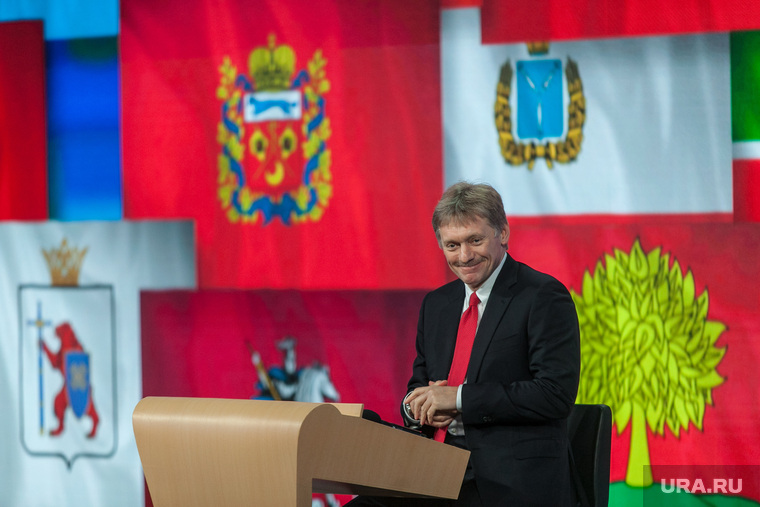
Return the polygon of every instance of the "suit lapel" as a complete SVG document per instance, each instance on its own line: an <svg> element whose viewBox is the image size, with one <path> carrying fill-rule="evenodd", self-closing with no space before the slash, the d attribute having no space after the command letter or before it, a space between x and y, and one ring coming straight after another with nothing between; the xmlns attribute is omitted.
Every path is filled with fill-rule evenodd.
<svg viewBox="0 0 760 507"><path fill-rule="evenodd" d="M474 342L467 373L468 381L473 381L477 378L488 347L493 338L496 329L513 297L510 287L516 283L518 266L517 262L508 255L490 294L484 315L482 316Z"/></svg>

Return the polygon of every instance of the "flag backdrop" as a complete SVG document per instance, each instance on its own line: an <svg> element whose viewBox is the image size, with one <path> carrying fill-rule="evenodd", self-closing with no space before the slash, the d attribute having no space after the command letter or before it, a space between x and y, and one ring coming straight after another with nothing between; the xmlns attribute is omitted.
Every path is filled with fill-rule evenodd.
<svg viewBox="0 0 760 507"><path fill-rule="evenodd" d="M150 2L124 0L121 39L125 214L130 217L184 217L197 219L201 283L207 286L348 289L422 288L439 284L447 273L427 223L443 184L439 103L442 97L447 184L458 178L491 180L503 193L513 225L511 251L515 257L556 275L573 290L584 327L584 370L580 400L611 403L618 430L613 438L611 505L642 505L631 467L693 463L757 465L758 317L757 226L730 224L730 220L760 220L756 32L719 33L759 28L759 6L739 0L654 5L650 2L483 2L482 46L477 10L444 11L442 23L443 98L439 89L438 11L433 2L384 2L382 7L344 1L310 7L286 1L253 6L243 2ZM141 479L127 421L140 382L121 378L138 363L139 348L119 333L136 338L136 310L128 319L112 272L130 272L141 257L94 225L47 224L56 234L38 233L34 253L60 244L61 231L89 231L69 241L108 242L112 259L129 250L132 261L108 272L89 273L95 249L85 256L82 287L53 287L18 238L0 243L6 322L0 349L6 397L14 415L5 419L0 480L4 505L100 503L140 503ZM264 366L283 365L282 337L295 336L299 368L317 361L329 365L332 382L343 401L361 401L393 421L412 355L413 326L422 291L311 291L201 292L148 292L141 300L146 394L250 396L261 391L246 343L259 352ZM12 95L0 101L0 212L10 205L33 215L5 214L0 217L45 218L44 137L22 156L35 162L35 173L8 172L6 136L21 133L4 119L17 102L36 137L44 123L44 102L15 101L19 93L38 93L45 71L23 81L23 90L7 87L37 56L16 58L37 51L38 23L0 23L0 95ZM55 397L64 392L54 365L58 338L79 349L60 371L91 374L85 396L67 388L66 425L57 441ZM608 344L595 333L601 327L636 359L606 383ZM414 266L398 263L398 233L417 243ZM98 318L73 321L72 334L58 324L84 307ZM105 334L117 315L116 340L89 341L87 333ZM760 501L755 476L740 494L753 504ZM685 332L650 334L659 312L669 319L664 329ZM553 42L530 53L522 41L544 38ZM160 261L174 263L183 256L162 247ZM639 350L655 350L667 373ZM592 173L584 163L613 154ZM97 366L110 354L114 378ZM479 5L478 1L450 0L443 6ZM673 505L665 494L645 505ZM98 431L88 440L94 413L99 417ZM52 355L39 352L39 332ZM56 487L39 489L39 477ZM153 280L169 275L159 266ZM27 146L15 137L10 149ZM519 218L550 214L552 219Z"/></svg>
<svg viewBox="0 0 760 507"><path fill-rule="evenodd" d="M5 414L0 421L0 487L3 507L84 505L137 506L143 503L143 479L132 430L131 414L141 395L139 289L144 288L195 288L195 259L192 224L185 222L114 222L48 223L7 223L0 225L0 389Z"/></svg>
<svg viewBox="0 0 760 507"><path fill-rule="evenodd" d="M46 41L48 126L49 158L48 162L49 202L49 214L51 219L67 221L76 220L119 220L122 216L122 203L119 117L120 105L117 37L52 40ZM76 10L79 15L81 7Z"/></svg>
<svg viewBox="0 0 760 507"><path fill-rule="evenodd" d="M550 226L522 225L516 222L510 240L510 253L538 269L554 274L573 291L581 324L582 358L581 386L578 402L610 404L620 431L613 429L610 505L642 505L641 488L631 485L627 470L632 459L640 474L646 455L653 465L750 465L750 476L745 478L741 496L760 502L760 411L755 399L760 377L758 369L760 321L756 308L760 307L760 268L752 260L760 249L760 227L754 224L696 223L602 224ZM656 498L648 497L645 505L675 505L673 495L665 494ZM625 402L646 410L646 420L634 421L624 415L633 413ZM657 322L667 323L651 339L644 339ZM667 350L669 374L658 366ZM654 369L646 356L655 351L659 354ZM660 487L655 473L652 491ZM632 440L633 434L644 435L644 440ZM615 322L610 327L603 327L609 318ZM721 500L714 497L710 504L719 505ZM674 435L671 425L680 432Z"/></svg>
<svg viewBox="0 0 760 507"><path fill-rule="evenodd" d="M558 277L574 293L582 323L583 358L582 385L579 401L610 403L621 430L613 432L611 505L641 505L641 489L627 484L632 432L647 434L643 449L652 465L701 464L730 465L756 465L759 458L760 410L754 400L760 377L756 365L760 357L756 339L760 334L758 266L749 261L760 248L760 226L719 223L569 224L559 227L514 221L509 251L515 258ZM144 291L141 298L144 395L250 398L263 394L251 353L257 350L263 366L270 371L284 368L283 337L294 336L297 367L304 368L318 362L329 367L331 381L343 402L361 402L389 421L399 422L398 406L414 355L415 325L423 291ZM674 358L677 376L699 370L701 380L687 386L711 386L711 394L678 390L679 382L660 385L656 395L645 389L632 389L620 400L592 394L593 381L603 372L612 372L616 359L595 357L603 345L594 331L597 319L589 319L595 279L598 293L613 294L627 285L639 294L659 293L660 305L644 304L633 319L624 306L637 297L617 297L614 320L626 323L641 335L652 320L681 323L690 339L714 338L702 348L711 352L679 355L678 327L668 323L657 347L664 346ZM641 421L631 422L621 417L625 402L675 409L680 403L666 400L693 395L703 406L676 416L677 436L667 425L660 434L656 416L648 415L654 424L648 431ZM606 335L619 342L621 355L638 357L643 348L635 349L622 338L621 329L612 327ZM760 503L759 476L747 479L741 495ZM632 363L619 373L624 382L627 374L631 384L641 364ZM651 384L668 380L657 368L646 378ZM666 495L645 505L668 505L672 499ZM641 255L650 267L641 273ZM616 277L609 256L618 261ZM605 298L599 296L596 304L601 308ZM605 385L615 382L614 378L603 378ZM665 293L661 282L669 282Z"/></svg>
<svg viewBox="0 0 760 507"><path fill-rule="evenodd" d="M143 291L141 296L142 332L143 392L145 396L189 396L235 398L250 398L259 394L258 380L248 346L259 352L264 366L283 365L283 356L276 343L289 335L296 339L297 362L299 369L317 362L330 367L330 376L344 403L363 403L389 421L400 422L399 397L404 395L414 356L414 340L423 291L325 291L267 290L233 291L204 290L200 291Z"/></svg>
<svg viewBox="0 0 760 507"><path fill-rule="evenodd" d="M19 21L15 22L0 22L0 219L20 219L24 220L43 219L48 217L47 194L45 96L45 58L42 21Z"/></svg>
<svg viewBox="0 0 760 507"><path fill-rule="evenodd" d="M641 35L722 32L756 29L760 27L760 4L743 0L687 0L676 2L661 2L657 0L628 0L624 2L613 0L589 0L581 2L561 2L549 0L518 1L506 0L482 0L483 38L485 43L517 42L539 40L561 40L585 38L637 36Z"/></svg>
<svg viewBox="0 0 760 507"><path fill-rule="evenodd" d="M44 0L24 0L22 1L7 1L0 3L0 21L26 19L43 19L46 40L58 40L84 38L92 38L117 35L118 29L119 0L58 0L51 2Z"/></svg>
<svg viewBox="0 0 760 507"><path fill-rule="evenodd" d="M463 179L487 181L500 191L511 215L686 213L730 213L732 209L731 166L729 40L727 34L594 40L550 44L544 48L529 48L528 44L481 45L478 9L457 9L442 12L442 76L445 143L445 177L447 185Z"/></svg>
<svg viewBox="0 0 760 507"><path fill-rule="evenodd" d="M758 505L760 498L756 435L760 418L754 403L760 327L756 312L760 299L756 286L759 274L750 261L759 245L758 228L732 223L751 219L757 206L757 120L755 33L692 33L754 28L760 20L749 7L732 11L729 17L711 16L670 16L667 6L645 13L637 8L645 4L589 2L585 4L484 2L483 9L455 9L442 13L442 77L446 185L461 179L488 181L500 190L513 225L510 247L515 257L559 277L573 292L581 321L583 370L578 402L611 404L616 429L613 437L610 506L700 504L704 496L683 495L677 500L657 482L668 477L666 468L687 465L704 464L746 468L739 501L714 493L707 501L715 505ZM595 10L612 24L597 23L583 12ZM520 42L549 39L548 46Z"/></svg>
<svg viewBox="0 0 760 507"><path fill-rule="evenodd" d="M733 189L734 213L737 220L760 222L760 97L757 92L760 86L760 62L757 57L760 52L760 31L731 33L731 110L733 149Z"/></svg>
<svg viewBox="0 0 760 507"><path fill-rule="evenodd" d="M438 247L428 225L432 210L442 190L439 49L439 7L437 1L331 2L270 1L253 3L241 1L160 2L129 0L123 2L121 32L124 211L126 217L191 217L197 221L200 286L207 287L330 288L423 288L442 282L445 271L436 263L399 261L397 242L414 237L416 259L437 255Z"/></svg>
<svg viewBox="0 0 760 507"><path fill-rule="evenodd" d="M297 291L293 290L223 291L144 291L141 295L143 387L144 395L237 398L244 399L261 396L263 387L252 360L252 352L258 352L263 369L281 371L285 367L283 338L294 337L295 365L300 372L296 383L286 381L278 390L284 400L289 395L299 401L318 402L327 400L363 404L386 420L400 424L399 402L411 372L417 316L423 295L423 291ZM314 505L325 504L324 498L317 498ZM284 380L273 373L271 378Z"/></svg>

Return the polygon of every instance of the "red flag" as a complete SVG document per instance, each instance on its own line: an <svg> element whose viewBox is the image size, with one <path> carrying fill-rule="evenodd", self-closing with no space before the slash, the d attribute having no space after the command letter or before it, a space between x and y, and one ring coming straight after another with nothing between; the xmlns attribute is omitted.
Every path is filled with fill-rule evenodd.
<svg viewBox="0 0 760 507"><path fill-rule="evenodd" d="M46 219L48 215L47 198L47 168L45 102L45 69L43 27L42 21L0 22L0 219L20 219L25 220Z"/></svg>
<svg viewBox="0 0 760 507"><path fill-rule="evenodd" d="M414 339L419 308L424 295L422 291L298 291L292 290L226 291L168 291L145 292L141 295L143 395L245 398L260 396L263 387L252 359L252 352L257 352L264 369L284 368L284 348L277 343L288 336L294 338L295 366L300 370L319 364L329 367L329 377L343 403L363 403L386 420L400 423L399 403L404 394L414 355ZM332 396L325 395L324 399L335 401Z"/></svg>
<svg viewBox="0 0 760 507"><path fill-rule="evenodd" d="M143 394L159 396L213 397L244 399L271 396L265 378L275 379L280 398L314 402L327 401L359 403L376 412L385 420L400 424L399 407L414 356L414 340L417 316L424 293L420 291L297 291L292 290L224 291L167 291L143 292L141 296L141 318ZM292 353L292 365L297 373L289 376L285 356L289 348ZM338 502L351 499L339 494ZM152 506L147 489L146 503Z"/></svg>
<svg viewBox="0 0 760 507"><path fill-rule="evenodd" d="M201 287L330 288L414 288L434 286L445 279L445 266L429 261L440 253L429 224L442 184L439 48L439 6L437 1L368 3L343 0L327 4L290 1L160 2L129 0L122 5L123 147L124 209L127 218L188 217L196 219ZM414 253L402 247L414 243Z"/></svg>
<svg viewBox="0 0 760 507"><path fill-rule="evenodd" d="M484 43L499 43L549 40L553 41L577 39L664 34L676 34L749 30L760 28L760 4L743 0L687 0L676 2L663 2L656 0L639 0L622 2L617 0L590 0L578 2L544 0L528 1L483 0L482 15L482 37Z"/></svg>
<svg viewBox="0 0 760 507"><path fill-rule="evenodd" d="M760 160L754 159L735 159L733 162L733 189L734 213L736 221L745 221L760 222Z"/></svg>
<svg viewBox="0 0 760 507"><path fill-rule="evenodd" d="M478 7L482 7L483 0L441 0L440 6L444 9L461 8Z"/></svg>
<svg viewBox="0 0 760 507"><path fill-rule="evenodd" d="M509 252L539 269L554 274L573 291L581 323L582 358L581 387L578 402L611 404L619 431L613 429L611 505L641 501L641 488L627 484L632 463L642 470L642 456L649 459L658 489L662 466L707 465L756 466L760 417L756 391L760 378L757 362L759 355L760 318L756 309L760 306L760 268L753 260L760 249L760 226L753 224L691 222L685 219L668 223L661 216L637 224L622 220L614 225L572 223L567 219L558 227L513 223ZM754 479L744 481L742 496L760 501L759 470L750 466ZM633 411L625 402L644 407L645 420L634 421ZM661 332L649 346L647 334L659 322L666 322ZM604 384L590 392L591 378L604 377ZM666 358L667 374L653 366ZM643 371L645 388L638 387L637 371ZM615 375L617 361L627 361L620 375ZM650 351L657 351L656 364L646 357ZM718 339L710 346L708 338Z"/></svg>

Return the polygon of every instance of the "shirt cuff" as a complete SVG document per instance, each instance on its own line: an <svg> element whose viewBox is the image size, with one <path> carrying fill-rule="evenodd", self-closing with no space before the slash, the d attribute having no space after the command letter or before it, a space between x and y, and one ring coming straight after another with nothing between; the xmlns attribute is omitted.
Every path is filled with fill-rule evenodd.
<svg viewBox="0 0 760 507"><path fill-rule="evenodd" d="M462 390L463 384L462 384L458 386L456 402L456 407L457 411L461 412L462 410Z"/></svg>

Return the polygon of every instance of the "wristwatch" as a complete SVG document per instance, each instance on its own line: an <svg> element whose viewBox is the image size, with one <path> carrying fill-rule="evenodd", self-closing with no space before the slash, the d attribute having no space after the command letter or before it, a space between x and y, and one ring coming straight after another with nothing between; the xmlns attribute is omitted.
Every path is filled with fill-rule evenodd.
<svg viewBox="0 0 760 507"><path fill-rule="evenodd" d="M406 399L412 391L409 391L405 396L402 405L402 415L407 426L411 428L416 429L420 428L421 426L419 419L415 419L412 413L410 404L406 403Z"/></svg>

